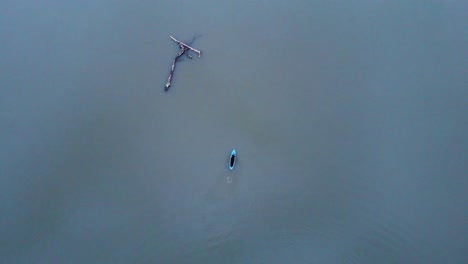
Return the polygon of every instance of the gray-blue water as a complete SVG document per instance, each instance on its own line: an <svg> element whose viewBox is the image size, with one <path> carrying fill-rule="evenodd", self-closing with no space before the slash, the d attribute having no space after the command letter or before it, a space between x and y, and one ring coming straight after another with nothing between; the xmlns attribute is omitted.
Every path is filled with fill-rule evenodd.
<svg viewBox="0 0 468 264"><path fill-rule="evenodd" d="M467 263L468 81L468 4L463 1L224 1L5 1L0 2L0 263ZM172 87L166 94L163 89L178 47L168 35L187 41L198 35L192 46L203 51L203 57L186 58L177 65ZM239 154L236 169L229 172L228 157L234 147Z"/></svg>

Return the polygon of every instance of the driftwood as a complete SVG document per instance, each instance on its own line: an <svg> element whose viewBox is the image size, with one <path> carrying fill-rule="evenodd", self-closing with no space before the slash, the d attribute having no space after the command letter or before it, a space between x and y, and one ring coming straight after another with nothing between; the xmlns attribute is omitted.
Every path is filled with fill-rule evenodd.
<svg viewBox="0 0 468 264"><path fill-rule="evenodd" d="M180 48L178 55L174 58L168 80L165 86L165 91L167 91L171 85L171 83L175 68L177 60L184 54L189 50L190 50L198 54L198 57L201 57L201 51L198 50L178 40L171 36L170 37L170 38L179 44ZM192 56L189 54L186 55L191 59L192 59Z"/></svg>

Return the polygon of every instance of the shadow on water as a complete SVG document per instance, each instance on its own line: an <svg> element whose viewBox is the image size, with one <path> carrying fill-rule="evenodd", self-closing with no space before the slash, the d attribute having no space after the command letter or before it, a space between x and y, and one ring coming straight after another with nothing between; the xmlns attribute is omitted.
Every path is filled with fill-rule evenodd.
<svg viewBox="0 0 468 264"><path fill-rule="evenodd" d="M193 45L196 40L202 37L203 37L203 35L199 33L196 33L191 39L190 41L186 42L184 42L191 46Z"/></svg>

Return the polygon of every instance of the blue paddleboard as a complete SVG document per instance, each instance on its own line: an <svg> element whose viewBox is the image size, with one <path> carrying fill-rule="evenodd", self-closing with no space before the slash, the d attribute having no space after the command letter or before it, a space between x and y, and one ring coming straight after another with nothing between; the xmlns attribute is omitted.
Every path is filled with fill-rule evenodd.
<svg viewBox="0 0 468 264"><path fill-rule="evenodd" d="M230 156L229 163L229 169L232 170L233 170L235 165L236 159L236 151L237 150L233 149Z"/></svg>

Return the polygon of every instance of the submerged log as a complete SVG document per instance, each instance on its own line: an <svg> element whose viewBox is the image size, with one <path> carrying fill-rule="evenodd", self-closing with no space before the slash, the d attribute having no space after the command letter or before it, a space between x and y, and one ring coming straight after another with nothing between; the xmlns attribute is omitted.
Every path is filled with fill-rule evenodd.
<svg viewBox="0 0 468 264"><path fill-rule="evenodd" d="M190 50L198 54L198 57L201 57L201 51L198 50L178 40L171 36L170 37L170 38L179 44L180 48L178 55L174 58L168 80L165 86L165 91L169 91L168 90L171 85L172 78L174 73L176 64L178 59L189 50ZM189 54L186 55L191 59L192 59L192 56Z"/></svg>

